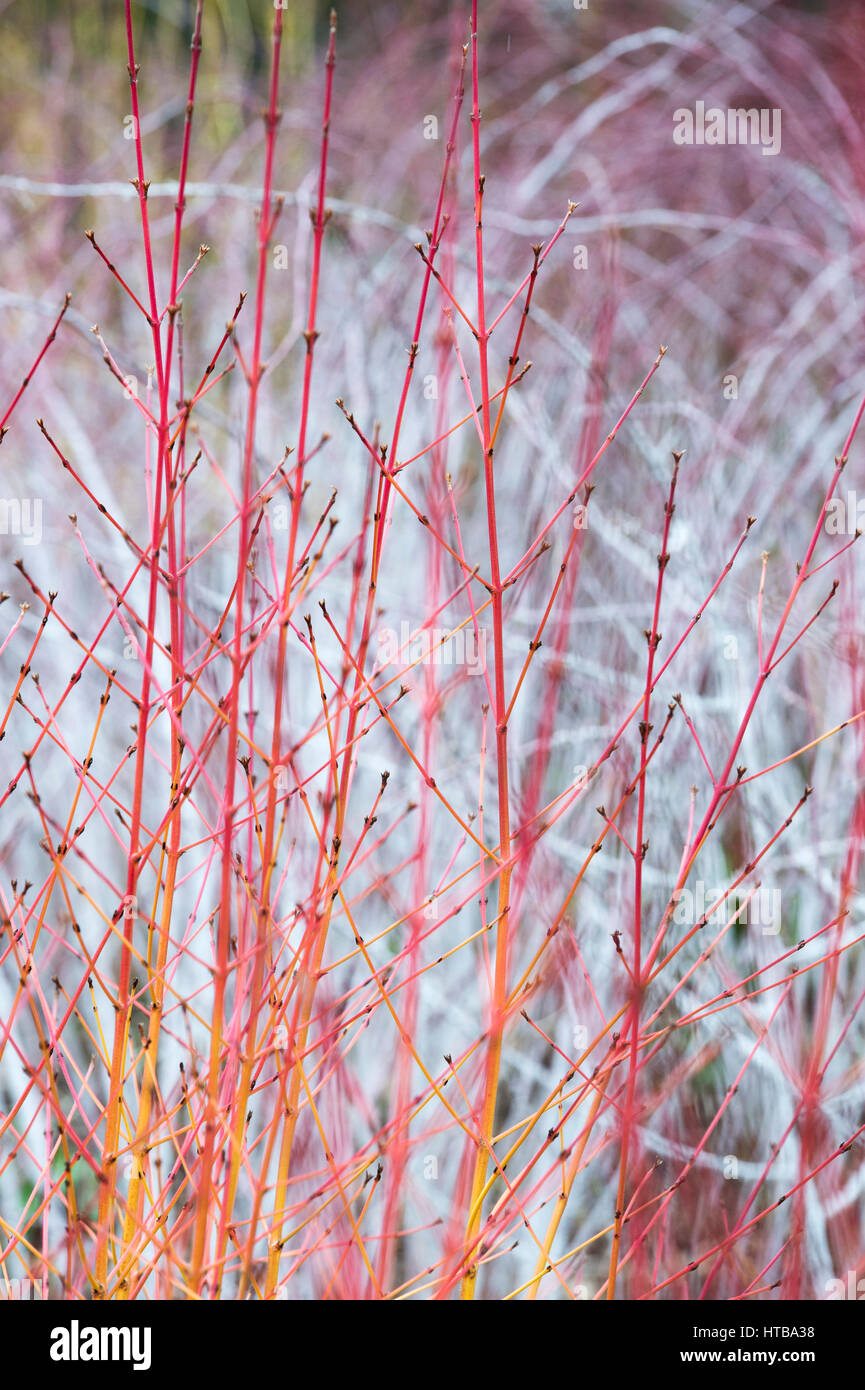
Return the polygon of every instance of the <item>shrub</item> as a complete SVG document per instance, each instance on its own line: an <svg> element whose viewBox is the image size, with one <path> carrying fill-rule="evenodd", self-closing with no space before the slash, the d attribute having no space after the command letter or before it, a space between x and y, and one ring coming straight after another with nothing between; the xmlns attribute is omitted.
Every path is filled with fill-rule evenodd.
<svg viewBox="0 0 865 1390"><path fill-rule="evenodd" d="M0 1125L5 1277L47 1279L56 1296L103 1298L815 1298L861 1259L858 1155L863 979L858 893L862 837L862 648L855 625L856 527L826 527L848 487L862 403L858 226L862 145L848 98L859 77L850 45L803 21L712 5L643 31L629 6L613 7L610 33L596 16L500 4L433 19L408 12L372 59L363 34L326 29L314 77L302 70L297 14L272 9L268 71L206 61L218 18L197 0L186 81L125 0L128 98L101 72L80 144L112 113L117 139L104 157L38 148L25 174L6 176L5 225L30 284L44 248L62 246L68 296L41 345L28 292L4 293L34 367L8 393L6 530L22 538L3 647L4 858ZM783 112L781 153L676 145L673 111L698 103ZM261 139L246 121L253 79L265 93ZM2 349L12 382L26 357L18 332ZM298 105L286 111L285 64L297 64ZM27 103L21 105L14 146L27 154ZM808 120L818 99L830 126L817 137Z"/></svg>

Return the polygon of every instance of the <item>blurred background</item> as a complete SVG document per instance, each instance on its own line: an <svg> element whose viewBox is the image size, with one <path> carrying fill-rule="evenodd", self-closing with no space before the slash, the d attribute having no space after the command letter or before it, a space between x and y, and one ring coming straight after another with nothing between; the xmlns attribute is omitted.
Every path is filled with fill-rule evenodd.
<svg viewBox="0 0 865 1390"><path fill-rule="evenodd" d="M512 724L515 802L526 808L553 797L593 760L640 692L672 449L685 451L666 582L664 632L678 637L722 570L749 514L758 519L749 547L657 696L683 691L711 763L728 748L756 677L755 605L765 552L764 623L777 621L865 385L865 8L856 0L799 3L633 0L483 0L481 103L488 287L497 314L573 201L580 205L540 275L520 360L533 368L511 395L496 464L504 568L516 564L619 416L664 344L668 351L649 389L599 468L561 662L555 721L538 758L538 705L553 654L540 653ZM62 590L68 620L89 633L102 598L67 519L80 509L93 560L122 575L130 553L85 503L33 423L41 415L96 497L136 535L147 525L141 417L105 368L93 324L143 399L153 372L148 327L86 241L89 228L139 296L145 291L120 0L0 0L0 378L10 399L69 290L72 306L3 443L4 494L43 500L43 544L22 551L20 537L0 536L4 586L19 603L32 594L11 563L20 553L41 585ZM305 521L312 524L335 486L349 529L357 523L367 474L364 454L333 402L388 439L411 339L422 267L414 247L433 218L468 8L464 3L340 3L325 239L310 439L331 436L309 468ZM197 382L242 291L253 290L272 6L264 0L206 0L181 264L191 266L201 242L212 248L183 292L184 373ZM773 858L767 884L784 894L781 935L732 932L728 980L758 968L834 917L856 830L864 751L857 726L755 783L729 814L705 857L703 879L720 885L773 835L811 782L819 791ZM268 370L255 449L258 481L296 440L311 245L308 209L316 191L328 4L287 4L275 184L286 200L274 238L264 349ZM837 574L840 596L776 676L746 738L742 761L755 770L779 761L863 707L862 560L856 548L815 589L814 605ZM670 1224L670 1260L723 1235L724 1155L734 1154L755 1179L800 1094L795 1072L808 1066L816 985L799 1011L778 1023L778 1049L762 1054L702 1162L702 1199ZM156 1L134 5L143 137L159 288L166 288L194 5ZM699 1036L708 1058L678 1091L665 1095L666 1053L647 1081L659 1098L642 1135L648 1151L678 1162L704 1132L754 1036L725 1016ZM513 966L520 969L554 917L598 830L595 802L615 803L634 764L605 768L596 794L546 840L523 898L527 930ZM706 796L705 770L688 734L678 729L650 791L653 854L644 877L653 909L664 909L687 831L692 783ZM807 1256L786 1273L785 1295L812 1297L861 1257L859 1189L828 1174L807 1214ZM610 934L629 914L633 866L614 846L586 879L574 918L605 1007L617 990ZM442 371L443 301L432 299L399 450L406 459L467 408L457 368ZM475 958L464 951L424 983L420 1027L431 1056L469 1046L482 1029ZM477 440L465 429L406 482L420 505L452 473L467 555L486 555L483 483ZM382 624L422 621L431 573L414 516L397 509L378 596ZM780 111L781 151L675 144L674 114L697 106ZM470 679L455 689L439 727L441 776L468 807L477 802L477 688ZM446 251L456 298L475 306L469 103L460 121ZM593 1007L579 963L562 945L536 993L537 1020L565 1050ZM246 391L237 371L200 402L196 428L234 486L239 475ZM540 1038L522 1035L506 1055L500 1127L527 1113L560 1065ZM571 531L567 515L549 554L514 595L508 623L508 678L518 673ZM836 1061L839 1080L820 1117L831 1145L858 1123L865 1094L860 1029L852 1028ZM2 876L45 876L31 812L20 798L3 810ZM202 467L190 492L188 548L197 551L232 518L231 498L212 469ZM355 1056L371 1112L385 1117L392 1098L390 1034L371 1031ZM216 620L234 576L231 537L189 580L203 618ZM379 929L417 906L417 882L381 884L372 865L365 909ZM615 1177L606 1155L569 1212L568 1241L575 1245L598 1225L595 1208ZM404 1223L446 1220L449 1196L413 1170ZM432 820L426 892L435 889L451 860L453 828ZM531 1250L489 1267L486 1292L499 1297L534 1267ZM851 1016L865 977L852 955L838 976L837 1023ZM33 726L16 706L0 756L3 785ZM358 804L370 802L385 756L371 738L361 757ZM69 639L53 624L42 641L43 668L68 675ZM307 673L292 677L292 719L313 718L319 696ZM405 1278L439 1251L427 1228L399 1252ZM129 711L102 739L105 769L124 759ZM351 584L347 566L327 581L327 607L344 617ZM46 790L63 788L66 763L46 746L38 772ZM460 1145L433 1133L426 1143L455 1182ZM716 1287L728 1297L771 1255L769 1238L746 1271L728 1271ZM417 770L395 761L392 787L406 800L418 795ZM98 648L107 665L123 663L123 636L115 625ZM368 1141L367 1117L344 1117L348 1153ZM865 494L865 467L857 444L842 483ZM804 1159L793 1135L777 1182L793 1181ZM494 377L504 380L512 328L492 344ZM68 705L84 719L100 685L95 677ZM123 859L106 836L103 861L119 883ZM590 1283L604 1276L590 1255L570 1272ZM411 827L393 837L394 858L414 853ZM304 846L287 896L303 894ZM198 886L191 874L183 909L195 918ZM253 330L248 305L238 324L244 351ZM466 334L461 340L476 391L476 356ZM150 795L164 801L164 770L156 767ZM853 535L823 538L823 559ZM5 656L13 676L23 656L16 645ZM427 717L420 697L405 721ZM849 931L862 924L857 893Z"/></svg>

